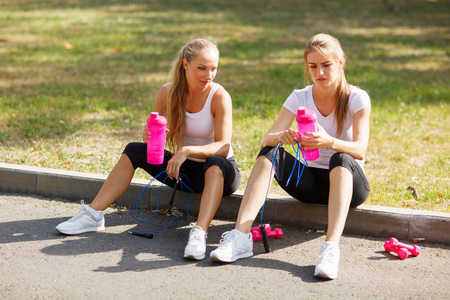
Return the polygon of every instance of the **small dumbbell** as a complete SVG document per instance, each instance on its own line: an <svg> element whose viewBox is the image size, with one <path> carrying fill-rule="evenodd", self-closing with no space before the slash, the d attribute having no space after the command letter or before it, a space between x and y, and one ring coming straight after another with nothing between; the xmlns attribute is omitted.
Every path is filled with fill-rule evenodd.
<svg viewBox="0 0 450 300"><path fill-rule="evenodd" d="M413 245L413 246L398 242L398 240L392 237L389 241L385 242L384 246L385 250L389 252L393 252L397 253L397 254L400 259L404 259L408 257L410 251L413 256L418 256L420 253L420 247L415 245Z"/></svg>
<svg viewBox="0 0 450 300"><path fill-rule="evenodd" d="M278 228L274 229L272 232L271 227L269 224L264 224L264 229L267 237L274 237L278 239L280 239L283 235L282 229ZM253 227L251 230L252 236L254 241L260 241L262 237L262 235L259 227Z"/></svg>
<svg viewBox="0 0 450 300"><path fill-rule="evenodd" d="M389 241L389 244L390 248L394 248L394 247L398 248L402 248L406 249L414 256L418 256L420 253L420 247L416 245L410 245L399 242L397 239L393 238L392 237Z"/></svg>
<svg viewBox="0 0 450 300"><path fill-rule="evenodd" d="M392 247L390 246L389 241L386 241L384 245L384 249L388 252L393 252L397 253L398 257L401 259L406 259L409 255L409 254L408 250L404 248Z"/></svg>

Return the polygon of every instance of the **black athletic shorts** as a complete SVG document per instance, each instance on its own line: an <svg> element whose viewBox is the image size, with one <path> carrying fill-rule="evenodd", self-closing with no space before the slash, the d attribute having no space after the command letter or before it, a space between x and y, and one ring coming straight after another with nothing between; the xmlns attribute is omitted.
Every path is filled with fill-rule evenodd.
<svg viewBox="0 0 450 300"><path fill-rule="evenodd" d="M362 169L353 157L344 153L336 153L330 158L329 169L324 169L305 166L298 185L296 186L298 175L297 168L304 166L297 160L296 170L292 171L296 158L286 151L278 151L276 159L277 163L277 170L281 170L279 164L280 159L279 154L283 153L282 163L285 165L281 167L282 171L280 178L275 177L280 186L290 195L294 198L303 202L322 204L328 204L329 192L330 184L329 179L329 175L332 169L339 166L347 168L353 176L353 193L350 207L356 207L363 203L368 198L370 191L370 186ZM265 147L259 152L258 157L265 156L270 160L276 147ZM292 172L292 175L288 185L287 182Z"/></svg>
<svg viewBox="0 0 450 300"><path fill-rule="evenodd" d="M230 195L238 189L240 184L240 172L234 157L226 158L219 156L213 156L208 158L207 158L205 162L199 162L187 159L180 167L180 178L189 186L186 182L190 183L191 188L195 193L199 193L203 191L205 180L205 172L212 166L218 166L222 172L224 177L224 188L223 195ZM173 153L165 150L164 161L161 165L154 165L147 163L147 144L143 143L135 142L127 145L123 152L128 156L133 165L134 169L141 168L151 175L156 176L166 170L168 161L173 157ZM161 175L156 179L173 188L177 180L168 178L165 173ZM177 188L181 190L181 184Z"/></svg>

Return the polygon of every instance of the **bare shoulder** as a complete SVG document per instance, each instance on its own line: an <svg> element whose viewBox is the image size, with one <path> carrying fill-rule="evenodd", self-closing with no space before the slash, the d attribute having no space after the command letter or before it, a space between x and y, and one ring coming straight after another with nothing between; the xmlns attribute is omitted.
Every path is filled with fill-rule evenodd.
<svg viewBox="0 0 450 300"><path fill-rule="evenodd" d="M163 108L165 104L166 98L169 90L170 84L171 83L166 83L160 88L156 96L154 107L154 111L158 111L161 115L162 114L164 109Z"/></svg>
<svg viewBox="0 0 450 300"><path fill-rule="evenodd" d="M231 104L231 97L229 93L224 89L226 88L220 87L214 94L212 100L212 105L227 105Z"/></svg>
<svg viewBox="0 0 450 300"><path fill-rule="evenodd" d="M161 86L161 87L158 92L158 94L161 94L163 96L167 95L167 94L169 90L169 88L171 84L170 82L168 83L167 83Z"/></svg>

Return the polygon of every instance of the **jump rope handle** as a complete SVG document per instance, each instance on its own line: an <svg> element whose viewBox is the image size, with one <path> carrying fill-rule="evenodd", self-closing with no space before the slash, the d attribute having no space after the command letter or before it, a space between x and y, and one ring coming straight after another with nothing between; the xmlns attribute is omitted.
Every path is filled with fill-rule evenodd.
<svg viewBox="0 0 450 300"><path fill-rule="evenodd" d="M270 251L270 249L266 233L264 224L260 224L259 227L261 233L264 246L266 253L269 253Z"/></svg>
<svg viewBox="0 0 450 300"><path fill-rule="evenodd" d="M279 151L278 160L278 172L277 177L279 181L283 181L284 175L283 177L284 171L284 153L285 149L282 147L280 147L278 151Z"/></svg>
<svg viewBox="0 0 450 300"><path fill-rule="evenodd" d="M148 239L152 239L153 238L153 234L143 233L134 232L130 231L129 233L133 235L135 235L148 238Z"/></svg>
<svg viewBox="0 0 450 300"><path fill-rule="evenodd" d="M179 182L180 179L178 178L173 188L173 189L169 203L169 205L171 205L172 207L174 199L174 198Z"/></svg>

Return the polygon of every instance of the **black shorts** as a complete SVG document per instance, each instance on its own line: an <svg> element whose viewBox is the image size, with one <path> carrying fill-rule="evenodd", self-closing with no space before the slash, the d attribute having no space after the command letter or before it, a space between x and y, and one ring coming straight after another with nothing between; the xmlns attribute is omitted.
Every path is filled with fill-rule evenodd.
<svg viewBox="0 0 450 300"><path fill-rule="evenodd" d="M205 162L198 162L187 159L180 167L180 178L189 186L186 182L189 182L191 188L194 192L199 193L203 191L205 180L205 172L212 166L218 166L222 172L224 177L224 187L223 196L230 195L238 189L240 184L240 172L234 157L226 158L219 156L213 156L208 158L207 158ZM133 143L129 143L122 153L127 155L133 165L134 169L141 168L151 175L156 176L166 170L168 161L173 157L172 153L166 150L164 156L164 162L159 165L154 165L147 163L147 144L137 142ZM166 176L166 174L162 174L156 179L173 188L177 179L171 179ZM181 190L181 184L177 188Z"/></svg>
<svg viewBox="0 0 450 300"><path fill-rule="evenodd" d="M298 175L297 168L304 166L297 160L296 169L293 173L292 171L296 158L286 151L279 151L276 158L277 164L277 170L280 170L279 162L280 158L278 154L283 153L284 166L282 168L281 180L275 177L280 186L290 195L294 198L303 202L322 204L328 204L329 192L330 185L329 178L329 173L336 167L341 166L347 168L353 176L353 192L350 207L356 207L363 203L368 198L370 191L370 186L362 169L353 157L344 153L336 153L330 158L329 169L324 169L305 166L297 187L296 186ZM275 149L274 147L265 147L259 152L258 157L265 156L270 160ZM292 172L292 175L288 185L287 182Z"/></svg>

